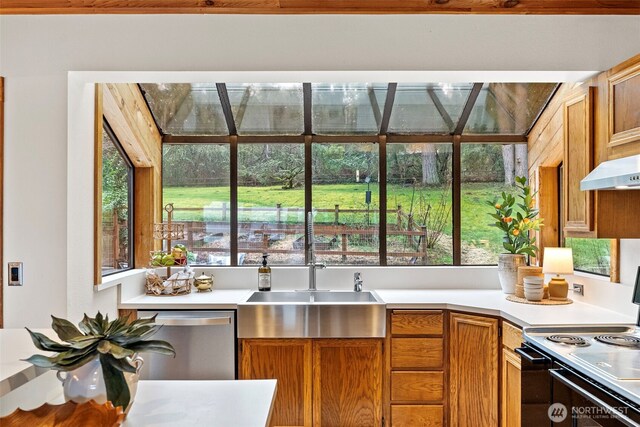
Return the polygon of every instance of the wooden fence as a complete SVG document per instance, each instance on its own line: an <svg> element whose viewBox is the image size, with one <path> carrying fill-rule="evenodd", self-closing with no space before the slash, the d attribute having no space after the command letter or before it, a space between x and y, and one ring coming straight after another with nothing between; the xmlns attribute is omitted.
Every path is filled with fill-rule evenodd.
<svg viewBox="0 0 640 427"><path fill-rule="evenodd" d="M304 224L283 222L283 215L293 212L304 213L304 208L282 208L281 203L274 207L239 207L238 212L274 212L274 218L270 221L238 222L239 234L249 236L251 240L239 240L238 245L239 252L250 253L273 253L290 254L304 252L304 241L305 229ZM340 255L345 262L347 256L379 256L378 252L350 249L349 240L350 236L378 236L379 230L378 226L360 228L350 225L340 224L341 215L346 214L373 212L365 209L340 209L340 205L335 205L333 209L316 209L317 212L334 214L332 224L315 224L314 231L317 236L335 236L328 242L316 243L316 253L320 255ZM221 237L229 233L228 216L231 210L225 202L219 207L191 208L174 208L174 212L216 211L221 213L221 221L179 221L185 224L186 238L184 242L188 248L197 252L222 253L229 252L228 248L205 247L208 236L217 235ZM389 257L402 257L421 258L426 264L428 251L427 244L427 226L417 226L411 214L405 213L399 204L396 209L387 210L387 214L396 215L396 226L388 226L387 236L406 236L406 244L412 251L386 252ZM295 241L292 249L278 249L271 247L272 243L286 235L299 235L300 237Z"/></svg>

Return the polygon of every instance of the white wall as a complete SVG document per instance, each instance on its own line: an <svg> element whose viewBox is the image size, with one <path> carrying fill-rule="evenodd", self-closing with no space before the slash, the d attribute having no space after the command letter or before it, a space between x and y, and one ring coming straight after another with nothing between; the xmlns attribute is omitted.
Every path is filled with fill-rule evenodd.
<svg viewBox="0 0 640 427"><path fill-rule="evenodd" d="M640 36L640 17L604 16L329 16L0 16L0 74L6 77L5 128L5 261L24 261L24 287L4 287L6 327L48 326L49 314L74 316L84 311L115 311L115 291L111 289L95 294L92 288L92 142L87 122L68 121L69 116L91 118L93 87L69 77L69 71L209 71L213 70L298 71L295 82L304 80L313 70L390 70L387 80L393 80L393 70L456 70L483 71L477 80L482 81L494 70L573 71L590 73L606 69L637 53ZM77 144L70 151L67 144L84 140L85 145ZM79 101L68 105L68 95Z"/></svg>

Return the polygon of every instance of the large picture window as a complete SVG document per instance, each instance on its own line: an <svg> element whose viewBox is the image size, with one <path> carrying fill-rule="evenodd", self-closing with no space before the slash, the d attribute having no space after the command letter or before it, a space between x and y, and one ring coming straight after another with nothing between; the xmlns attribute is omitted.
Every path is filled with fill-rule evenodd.
<svg viewBox="0 0 640 427"><path fill-rule="evenodd" d="M257 265L268 252L271 264L298 265L308 262L307 213L312 213L316 259L333 265L496 265L499 252L504 252L501 231L493 227L487 202L502 192L512 193L516 176L528 176L527 135L558 86L550 83L246 83L215 83L181 84L141 84L140 86L163 137L163 204L174 203L175 220L186 223L187 237L183 243L189 248L192 265Z"/></svg>
<svg viewBox="0 0 640 427"><path fill-rule="evenodd" d="M132 268L133 263L132 224L132 205L133 167L111 130L105 122L102 134L102 255L101 265L103 276Z"/></svg>

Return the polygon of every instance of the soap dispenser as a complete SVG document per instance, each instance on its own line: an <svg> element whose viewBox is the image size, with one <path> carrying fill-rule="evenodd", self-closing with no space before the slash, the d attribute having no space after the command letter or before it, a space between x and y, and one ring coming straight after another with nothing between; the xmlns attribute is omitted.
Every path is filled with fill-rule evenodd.
<svg viewBox="0 0 640 427"><path fill-rule="evenodd" d="M262 259L263 257L262 265L259 269L258 280L258 291L271 291L271 268L267 264L267 260L268 254L263 252Z"/></svg>

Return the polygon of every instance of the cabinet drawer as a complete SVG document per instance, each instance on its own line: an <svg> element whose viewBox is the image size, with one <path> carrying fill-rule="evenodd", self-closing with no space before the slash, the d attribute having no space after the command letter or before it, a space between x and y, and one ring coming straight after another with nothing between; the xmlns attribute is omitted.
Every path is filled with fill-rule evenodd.
<svg viewBox="0 0 640 427"><path fill-rule="evenodd" d="M443 313L439 310L428 311L412 310L394 310L391 316L391 333L395 335L443 335Z"/></svg>
<svg viewBox="0 0 640 427"><path fill-rule="evenodd" d="M441 368L443 363L443 338L391 338L391 364L392 368Z"/></svg>
<svg viewBox="0 0 640 427"><path fill-rule="evenodd" d="M391 400L396 401L430 401L435 402L442 401L444 387L443 372L407 371L395 371L391 373Z"/></svg>
<svg viewBox="0 0 640 427"><path fill-rule="evenodd" d="M423 426L436 427L443 426L443 405L391 405L391 423L393 427L401 427L405 426L410 427Z"/></svg>
<svg viewBox="0 0 640 427"><path fill-rule="evenodd" d="M523 341L522 336L522 331L521 329L506 322L503 322L503 329L502 344L511 350L520 347Z"/></svg>

